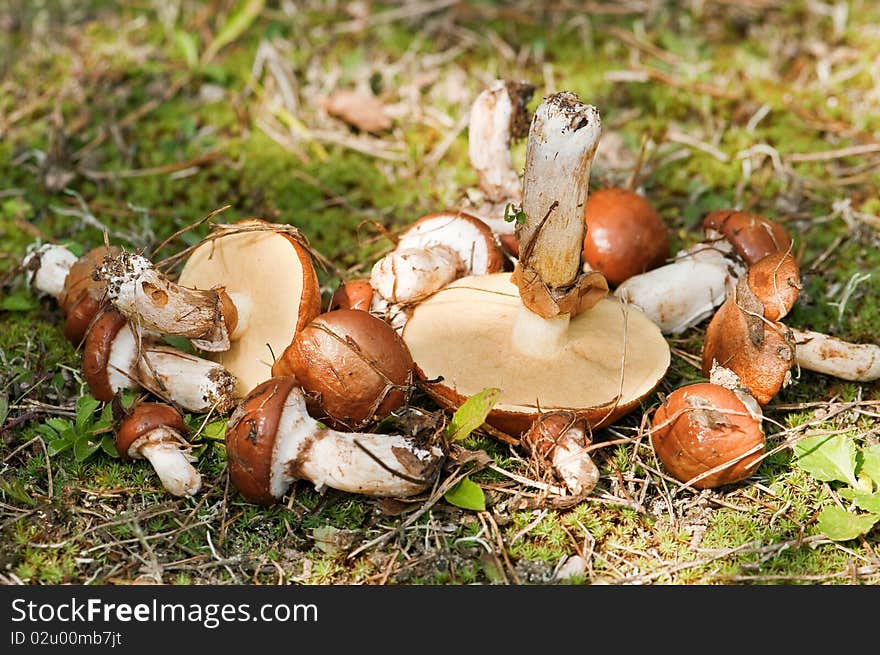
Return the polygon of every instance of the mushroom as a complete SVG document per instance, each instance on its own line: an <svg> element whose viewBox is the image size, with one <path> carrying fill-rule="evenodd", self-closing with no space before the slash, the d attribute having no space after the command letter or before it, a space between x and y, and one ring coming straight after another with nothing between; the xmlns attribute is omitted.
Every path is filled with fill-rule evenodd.
<svg viewBox="0 0 880 655"><path fill-rule="evenodd" d="M490 86L479 93L472 105L469 113L468 136L468 154L471 165L476 172L481 198L464 209L486 223L498 237L505 250L512 255L517 254L517 242L515 234L515 223L505 219L507 205L519 206L522 201L522 184L514 163L510 147L513 140L526 137L529 129L529 115L526 107L534 94L535 86L526 82L497 79Z"/></svg>
<svg viewBox="0 0 880 655"><path fill-rule="evenodd" d="M464 276L416 305L402 332L426 391L440 404L452 409L487 386L503 390L485 422L510 435L524 434L543 411L570 410L594 430L633 410L661 381L670 363L669 347L657 326L637 308L607 295L607 283L600 273L580 271L585 226L583 209L588 189L589 172L600 131L599 111L581 102L573 92L563 92L547 97L534 113L527 146L523 209L526 221L518 227L520 255L515 272Z"/></svg>
<svg viewBox="0 0 880 655"><path fill-rule="evenodd" d="M329 304L328 311L339 309L352 309L370 312L373 303L374 291L368 278L356 278L341 283L335 290L331 297Z"/></svg>
<svg viewBox="0 0 880 655"><path fill-rule="evenodd" d="M411 305L424 299L455 279L467 275L480 275L502 271L505 261L503 253L488 225L480 219L460 211L441 211L424 216L411 225L400 237L394 249L375 263L371 270L370 283L374 290L389 303L399 305Z"/></svg>
<svg viewBox="0 0 880 655"><path fill-rule="evenodd" d="M320 420L348 430L363 428L368 423L383 419L406 402L414 373L414 364L406 344L389 324L367 312L354 309L338 309L318 315L300 331L292 343L272 366L272 376L294 375L309 401L309 412Z"/></svg>
<svg viewBox="0 0 880 655"><path fill-rule="evenodd" d="M402 435L335 431L320 424L308 414L304 395L293 376L278 376L259 384L243 399L230 416L225 437L230 477L233 484L248 502L266 505L277 502L295 480L309 480L319 489L326 487L375 497L410 497L421 493L432 486L445 456L441 447Z"/></svg>
<svg viewBox="0 0 880 655"><path fill-rule="evenodd" d="M29 249L22 263L28 274L28 281L37 291L55 298L65 316L64 330L65 337L76 346L81 343L90 324L101 308L105 293L105 286L101 281L94 279L93 274L107 256L117 254L121 251L117 246L102 245L94 248L78 259L65 245L46 244Z"/></svg>
<svg viewBox="0 0 880 655"><path fill-rule="evenodd" d="M165 490L173 495L182 497L195 495L201 489L201 476L191 463L197 460L189 454L190 446L184 436L189 430L180 413L169 404L151 402L137 402L127 413L120 422L117 430L115 444L120 457L124 461L147 459L159 477Z"/></svg>
<svg viewBox="0 0 880 655"><path fill-rule="evenodd" d="M106 261L98 271L107 284L108 297L119 311L135 324L162 334L186 337L208 357L220 364L237 379L236 396L241 397L257 384L270 377L274 358L288 347L299 330L321 312L320 288L310 253L295 227L275 224L259 219L248 219L231 225L219 226L189 254L176 283L172 281L144 257L128 252Z"/></svg>
<svg viewBox="0 0 880 655"><path fill-rule="evenodd" d="M525 448L536 456L539 465L547 464L554 474L563 481L572 495L579 496L589 493L596 485L599 479L599 471L585 450L591 443L588 433L586 422L571 411L564 410L542 413L523 435L521 442Z"/></svg>
<svg viewBox="0 0 880 655"><path fill-rule="evenodd" d="M601 273L611 285L616 286L629 278L664 265L669 254L669 242L668 229L660 216L644 196L629 189L618 187L609 187L590 192L585 207L585 217L588 227L584 240L583 252L584 266Z"/></svg>
<svg viewBox="0 0 880 655"><path fill-rule="evenodd" d="M697 382L676 389L666 397L653 413L650 440L653 449L665 469L678 480L696 489L713 488L741 481L752 475L762 458L766 444L762 423L763 418L760 406L748 394L711 382Z"/></svg>
<svg viewBox="0 0 880 655"><path fill-rule="evenodd" d="M791 330L780 321L791 309L799 293L800 279L797 265L790 254L784 252L766 256L748 269L748 274L741 277L734 290L716 312L706 330L702 355L702 373L708 376L716 365L730 369L760 405L767 405L782 387L791 381L791 369L795 360L795 345Z"/></svg>
<svg viewBox="0 0 880 655"><path fill-rule="evenodd" d="M801 368L851 381L862 382L872 382L880 379L880 346L872 343L854 343L832 336L810 330L791 328L795 346L795 363Z"/></svg>
<svg viewBox="0 0 880 655"><path fill-rule="evenodd" d="M111 401L118 391L126 389L145 389L189 411L201 413L214 409L223 414L234 406L235 378L219 364L157 342L157 335L148 333L137 335L123 315L109 308L94 320L85 337L82 356L83 373L91 393L96 399L107 402Z"/></svg>
<svg viewBox="0 0 880 655"><path fill-rule="evenodd" d="M733 210L719 210L708 213L703 220L704 240L678 252L672 262L626 279L615 289L614 294L623 300L639 307L658 324L664 334L676 334L696 325L712 315L742 274L753 264L769 254L791 252L792 241L784 227L777 223L760 215Z"/></svg>

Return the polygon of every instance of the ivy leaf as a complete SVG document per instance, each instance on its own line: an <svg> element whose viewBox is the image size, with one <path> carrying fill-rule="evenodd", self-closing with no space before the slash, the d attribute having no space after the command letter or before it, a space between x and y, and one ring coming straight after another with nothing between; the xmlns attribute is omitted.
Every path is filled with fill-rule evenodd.
<svg viewBox="0 0 880 655"><path fill-rule="evenodd" d="M470 397L455 411L447 428L447 437L452 442L460 441L466 439L472 432L483 424L489 412L497 401L502 390L495 388L486 388Z"/></svg>
<svg viewBox="0 0 880 655"><path fill-rule="evenodd" d="M794 447L797 465L820 480L828 482L837 481L847 483L854 487L858 485L855 472L857 451L852 439L843 435L819 435L802 439Z"/></svg>
<svg viewBox="0 0 880 655"><path fill-rule="evenodd" d="M466 477L460 481L448 491L444 494L444 499L451 504L461 508L477 511L485 511L485 496L481 487Z"/></svg>
<svg viewBox="0 0 880 655"><path fill-rule="evenodd" d="M880 515L874 514L857 515L835 506L826 507L820 514L817 523L817 528L830 539L837 541L846 541L867 534L880 519Z"/></svg>
<svg viewBox="0 0 880 655"><path fill-rule="evenodd" d="M869 477L875 484L880 485L880 443L875 445L862 449L862 462L860 474Z"/></svg>

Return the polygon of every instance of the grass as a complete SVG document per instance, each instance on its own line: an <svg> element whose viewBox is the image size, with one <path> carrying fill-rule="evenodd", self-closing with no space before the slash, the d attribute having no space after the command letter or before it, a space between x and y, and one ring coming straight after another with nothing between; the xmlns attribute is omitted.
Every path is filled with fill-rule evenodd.
<svg viewBox="0 0 880 655"><path fill-rule="evenodd" d="M794 236L805 286L788 322L856 341L876 342L880 333L880 228L877 65L880 13L871 1L853 0L845 16L821 11L824 3L756 1L696 3L688 10L673 2L551 3L539 13L527 3L406 4L410 11L395 14L398 4L374 3L366 18L326 9L323 3L267 4L259 16L204 60L236 6L231 0L131 2L14 1L0 10L0 281L3 293L0 309L0 575L4 582L29 584L163 582L175 584L546 584L566 561L574 567L567 584L769 585L876 584L880 579L877 529L843 543L823 537L815 523L821 508L841 502L836 487L796 467L787 441L817 429L846 435L861 445L877 444L880 388L803 372L766 409L770 455L751 479L724 489L693 492L664 474L649 445L642 421L664 393L695 379L705 324L669 340L675 354L667 377L642 408L594 436L596 442L626 440L593 451L602 477L590 499L568 508L540 493L540 479L523 453L478 430L462 446L488 454L495 466L470 473L487 495L487 511L473 513L439 501L412 523L392 504L297 483L278 506L258 507L245 503L228 481L222 437L196 432L203 492L183 501L164 494L149 467L121 462L101 451L81 462L68 451L47 457L40 426L53 417L73 417L76 400L88 391L80 372L80 353L64 340L58 307L29 293L16 266L30 243L64 241L85 252L105 239L146 251L222 206L224 222L254 216L296 225L331 265L319 273L326 300L339 281L364 274L391 243L387 236L432 210L459 205L477 181L467 161L466 113L475 95L496 76L529 80L538 87L531 108L547 93L571 88L603 113L603 139L591 180L593 187L633 182L668 222L676 249L698 240L698 222L710 209L738 207L781 221ZM325 113L319 100L336 87L369 88L394 111L394 127L387 135L366 138ZM159 255L176 253L205 235L205 224L174 239ZM513 155L521 167L525 148L518 142ZM196 430L205 417L190 416Z"/></svg>

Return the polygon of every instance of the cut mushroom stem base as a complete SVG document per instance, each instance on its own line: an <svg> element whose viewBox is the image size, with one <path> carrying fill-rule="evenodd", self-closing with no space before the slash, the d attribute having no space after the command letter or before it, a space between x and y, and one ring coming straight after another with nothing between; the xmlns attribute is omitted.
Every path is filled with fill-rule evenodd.
<svg viewBox="0 0 880 655"><path fill-rule="evenodd" d="M516 312L511 335L511 342L517 353L540 359L550 359L562 350L565 344L571 319L570 313L561 314L550 318L545 318L532 311L521 303Z"/></svg>
<svg viewBox="0 0 880 655"><path fill-rule="evenodd" d="M164 488L174 496L194 496L201 489L201 477L198 471L192 466L193 458L180 449L179 443L180 437L175 431L164 427L155 428L138 446L137 442L132 448L138 449L142 457L148 460L156 472Z"/></svg>

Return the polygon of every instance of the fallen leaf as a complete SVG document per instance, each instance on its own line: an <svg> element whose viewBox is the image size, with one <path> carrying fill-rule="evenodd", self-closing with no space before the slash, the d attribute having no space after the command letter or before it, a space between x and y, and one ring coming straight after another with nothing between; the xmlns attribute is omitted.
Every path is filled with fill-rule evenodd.
<svg viewBox="0 0 880 655"><path fill-rule="evenodd" d="M322 105L328 113L365 132L380 132L391 128L391 120L385 112L384 104L375 96L349 90L337 90L323 100Z"/></svg>

